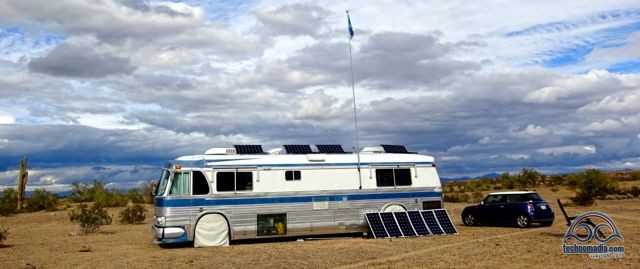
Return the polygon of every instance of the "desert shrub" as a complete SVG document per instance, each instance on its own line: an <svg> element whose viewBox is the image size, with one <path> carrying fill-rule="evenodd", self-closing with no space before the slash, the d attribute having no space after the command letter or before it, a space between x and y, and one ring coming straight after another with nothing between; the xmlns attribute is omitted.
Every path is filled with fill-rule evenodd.
<svg viewBox="0 0 640 269"><path fill-rule="evenodd" d="M69 201L78 203L87 202L94 202L103 207L121 207L127 205L129 198L125 193L116 191L111 191L105 188L105 184L95 179L93 185L89 185L84 183L76 182L73 183L71 192L68 198Z"/></svg>
<svg viewBox="0 0 640 269"><path fill-rule="evenodd" d="M475 192L471 194L471 199L470 199L472 203L479 203L483 200L484 196L479 192Z"/></svg>
<svg viewBox="0 0 640 269"><path fill-rule="evenodd" d="M640 180L640 173L636 172L634 173L632 173L631 178L633 181L637 181Z"/></svg>
<svg viewBox="0 0 640 269"><path fill-rule="evenodd" d="M468 202L469 198L469 195L465 193L445 193L443 198L444 202L463 203L464 203Z"/></svg>
<svg viewBox="0 0 640 269"><path fill-rule="evenodd" d="M121 211L119 215L120 217L119 222L125 224L133 224L142 223L145 219L145 209L142 205L138 204L134 204L134 205L126 207L125 209Z"/></svg>
<svg viewBox="0 0 640 269"><path fill-rule="evenodd" d="M4 222L0 222L0 244L6 240L9 234L9 228Z"/></svg>
<svg viewBox="0 0 640 269"><path fill-rule="evenodd" d="M633 186L633 188L632 186L628 192L630 194L636 197L640 196L640 188L637 186Z"/></svg>
<svg viewBox="0 0 640 269"><path fill-rule="evenodd" d="M523 188L532 187L534 187L539 184L543 180L544 176L536 170L535 169L523 168L518 176L518 181L519 185Z"/></svg>
<svg viewBox="0 0 640 269"><path fill-rule="evenodd" d="M550 190L555 193L556 192L557 192L560 190L556 187L552 187Z"/></svg>
<svg viewBox="0 0 640 269"><path fill-rule="evenodd" d="M41 211L42 210L53 211L57 210L57 207L59 199L58 195L49 192L43 189L39 188L34 190L34 191L30 198L27 199L26 210L29 212Z"/></svg>
<svg viewBox="0 0 640 269"><path fill-rule="evenodd" d="M499 181L503 188L508 189L514 189L516 184L516 181L514 176L513 176L508 172L504 172L504 173L497 177L496 179Z"/></svg>
<svg viewBox="0 0 640 269"><path fill-rule="evenodd" d="M573 201L580 205L591 205L595 201L596 197L618 192L619 188L618 183L610 179L603 173L596 169L587 169L585 172L577 175L579 179L577 186L577 190L576 197L572 198Z"/></svg>
<svg viewBox="0 0 640 269"><path fill-rule="evenodd" d="M6 188L3 192L1 197L0 198L0 215L4 216L16 213L17 209L17 207L18 195L16 190L12 188Z"/></svg>
<svg viewBox="0 0 640 269"><path fill-rule="evenodd" d="M67 198L70 201L76 203L87 202L91 202L93 199L93 188L88 185L84 183L77 182L73 182L72 185L72 189L70 193Z"/></svg>
<svg viewBox="0 0 640 269"><path fill-rule="evenodd" d="M134 203L153 204L154 202L154 191L155 183L156 182L152 181L146 184L143 188L138 188L130 189L127 193L128 200Z"/></svg>
<svg viewBox="0 0 640 269"><path fill-rule="evenodd" d="M90 208L85 204L81 204L76 207L69 215L71 222L77 222L80 226L81 230L83 234L87 234L92 233L98 230L101 226L111 224L112 220L108 213L100 204L94 203Z"/></svg>
<svg viewBox="0 0 640 269"><path fill-rule="evenodd" d="M122 207L127 205L129 198L125 193L117 191L111 191L104 189L100 189L95 191L94 197L93 201L103 207Z"/></svg>

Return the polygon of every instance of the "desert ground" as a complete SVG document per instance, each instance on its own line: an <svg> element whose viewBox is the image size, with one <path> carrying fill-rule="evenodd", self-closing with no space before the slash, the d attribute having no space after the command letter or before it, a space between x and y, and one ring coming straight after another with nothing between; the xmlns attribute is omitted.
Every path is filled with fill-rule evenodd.
<svg viewBox="0 0 640 269"><path fill-rule="evenodd" d="M344 237L313 240L309 239L280 242L265 242L235 243L227 247L203 248L184 247L176 248L162 248L154 244L150 228L154 208L147 204L147 219L143 225L125 225L117 223L118 208L110 209L115 218L113 224L102 227L101 232L88 235L78 235L79 227L69 221L68 214L71 209L53 212L40 212L1 217L10 229L8 238L0 249L0 268L31 268L27 263L39 268L262 268L557 268L640 268L640 199L611 200L597 201L595 205L587 207L566 206L569 215L577 215L589 211L597 210L609 215L616 222L625 242L611 241L625 246L625 258L596 260L584 255L563 255L561 247L563 237L567 229L566 223L556 203L556 197L568 202L572 193L564 188L554 193L545 188L538 188L539 192L551 203L556 215L556 220L552 227L519 229L510 227L471 227L463 226L460 219L460 212L466 204L452 203L445 204L460 234L455 235L389 239L367 239L359 237ZM89 247L90 252L78 252Z"/></svg>

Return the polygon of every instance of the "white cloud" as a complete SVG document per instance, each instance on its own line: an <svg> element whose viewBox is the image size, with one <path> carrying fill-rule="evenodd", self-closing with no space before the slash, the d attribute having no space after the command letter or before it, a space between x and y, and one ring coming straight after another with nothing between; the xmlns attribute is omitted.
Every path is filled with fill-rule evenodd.
<svg viewBox="0 0 640 269"><path fill-rule="evenodd" d="M592 145L571 145L569 146L554 147L546 148L542 148L538 150L539 153L547 155L554 155L569 154L588 155L596 153L596 146Z"/></svg>
<svg viewBox="0 0 640 269"><path fill-rule="evenodd" d="M0 124L13 124L15 123L15 119L14 117L10 115L0 114Z"/></svg>
<svg viewBox="0 0 640 269"><path fill-rule="evenodd" d="M509 159L516 160L525 160L530 158L530 155L526 154L505 154L504 156Z"/></svg>
<svg viewBox="0 0 640 269"><path fill-rule="evenodd" d="M568 91L561 87L555 87L551 86L549 87L545 87L535 91L529 93L524 97L523 101L530 103L550 103L554 102L559 98L563 98L568 96Z"/></svg>
<svg viewBox="0 0 640 269"><path fill-rule="evenodd" d="M608 119L602 122L595 122L591 123L582 129L585 131L602 132L604 132L617 131L623 129L623 124L616 120Z"/></svg>
<svg viewBox="0 0 640 269"><path fill-rule="evenodd" d="M295 118L299 120L309 119L312 120L325 120L343 117L348 115L348 103L346 103L341 106L337 106L338 99L327 94L322 89L318 89L306 97L301 101L298 109L295 114Z"/></svg>
<svg viewBox="0 0 640 269"><path fill-rule="evenodd" d="M612 96L608 95L601 100L597 102L593 102L584 106L579 108L578 112L593 112L606 113L629 112L640 112L640 92L635 91L633 92L623 92L624 95L620 96Z"/></svg>

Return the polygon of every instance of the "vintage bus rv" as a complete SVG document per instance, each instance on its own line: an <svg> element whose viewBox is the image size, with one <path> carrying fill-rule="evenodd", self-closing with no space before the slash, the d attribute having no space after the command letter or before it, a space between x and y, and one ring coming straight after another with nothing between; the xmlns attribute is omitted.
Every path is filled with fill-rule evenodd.
<svg viewBox="0 0 640 269"><path fill-rule="evenodd" d="M265 153L260 145L235 145L234 148L211 148L202 155L183 156L167 163L162 172L155 194L155 209L153 230L157 244L193 242L195 247L228 245L229 240L293 236L306 236L365 232L369 229L363 214L369 212L413 210L442 208L442 188L433 157L407 152L404 146L384 145L377 147L365 147L358 153L344 152L340 145L316 145L315 151L308 145L285 145L281 148L270 150Z"/></svg>

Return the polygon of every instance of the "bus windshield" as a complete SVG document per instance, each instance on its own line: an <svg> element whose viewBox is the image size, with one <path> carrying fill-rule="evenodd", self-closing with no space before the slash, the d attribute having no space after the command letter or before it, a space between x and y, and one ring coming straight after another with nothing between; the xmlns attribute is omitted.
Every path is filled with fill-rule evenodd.
<svg viewBox="0 0 640 269"><path fill-rule="evenodd" d="M165 191L169 179L170 173L170 171L165 169L164 168L160 179L158 184L157 185L158 187L155 194L157 196L163 195Z"/></svg>

